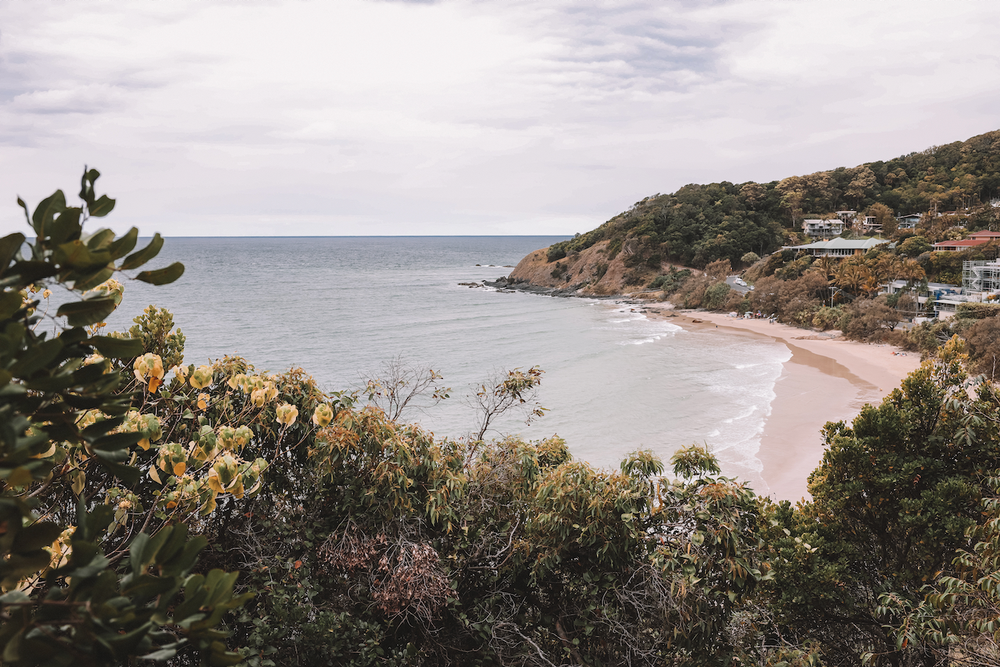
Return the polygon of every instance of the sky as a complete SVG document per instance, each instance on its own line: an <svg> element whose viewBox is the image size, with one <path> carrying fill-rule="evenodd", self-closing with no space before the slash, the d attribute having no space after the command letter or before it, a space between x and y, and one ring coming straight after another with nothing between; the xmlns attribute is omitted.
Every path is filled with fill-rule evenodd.
<svg viewBox="0 0 1000 667"><path fill-rule="evenodd" d="M143 2L8 0L0 3L0 234L26 229L16 195L33 205L60 187L74 200L84 164L102 171L97 190L117 199L117 209L99 225L170 236L571 234L588 231L646 196L674 191L685 183L768 181L907 154L1000 128L1000 3L990 0L955 2L878 0L641 1L449 0L420 2L275 0Z"/></svg>

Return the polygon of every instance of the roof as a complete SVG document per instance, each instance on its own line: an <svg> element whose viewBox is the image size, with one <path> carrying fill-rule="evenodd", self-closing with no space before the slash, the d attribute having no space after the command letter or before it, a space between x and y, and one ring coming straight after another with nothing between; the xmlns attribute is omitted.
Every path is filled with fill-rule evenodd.
<svg viewBox="0 0 1000 667"><path fill-rule="evenodd" d="M950 247L963 248L973 247L987 243L990 239L984 238L978 239L968 239L952 241L944 241L933 244L935 248L941 247L942 248Z"/></svg>
<svg viewBox="0 0 1000 667"><path fill-rule="evenodd" d="M972 239L990 238L991 239L1000 238L1000 232L996 232L985 230L969 233L969 238Z"/></svg>
<svg viewBox="0 0 1000 667"><path fill-rule="evenodd" d="M879 245L890 243L885 239L870 238L850 240L837 237L828 241L822 241L799 246L792 246L791 249L800 250L814 249L819 250L833 250L837 249L848 250L868 250Z"/></svg>

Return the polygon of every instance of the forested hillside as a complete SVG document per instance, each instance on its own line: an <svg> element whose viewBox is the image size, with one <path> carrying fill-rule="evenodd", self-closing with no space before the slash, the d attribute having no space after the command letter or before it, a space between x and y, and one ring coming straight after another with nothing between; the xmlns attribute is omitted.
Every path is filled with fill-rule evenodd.
<svg viewBox="0 0 1000 667"><path fill-rule="evenodd" d="M840 210L866 211L878 203L889 208L896 215L963 210L963 223L976 230L996 223L996 208L988 204L1000 194L1000 130L992 132L888 160L846 167L764 183L717 183L685 186L672 194L658 194L647 198L593 230L548 248L545 259L550 263L562 261L567 270L560 273L564 276L574 276L573 265L578 254L602 242L602 261L607 265L617 260L633 271L620 272L625 282L596 291L615 292L628 285L640 285L668 263L701 268L711 262L723 259L738 267L748 252L761 256L782 246L804 217L827 215ZM592 272L576 273L580 283L593 286L604 278ZM574 284L563 279L562 286ZM525 278L515 271L514 278Z"/></svg>

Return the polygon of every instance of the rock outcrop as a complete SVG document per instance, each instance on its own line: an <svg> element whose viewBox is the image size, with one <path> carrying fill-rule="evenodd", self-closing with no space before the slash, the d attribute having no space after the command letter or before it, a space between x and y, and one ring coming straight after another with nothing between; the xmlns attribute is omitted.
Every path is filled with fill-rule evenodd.
<svg viewBox="0 0 1000 667"><path fill-rule="evenodd" d="M650 281L665 270L667 266L651 267L646 262L630 267L625 263L629 256L626 251L609 258L608 241L602 241L580 252L572 252L557 261L548 261L548 248L539 249L524 257L506 279L492 284L496 286L566 295L593 296L606 296L635 295L644 291Z"/></svg>

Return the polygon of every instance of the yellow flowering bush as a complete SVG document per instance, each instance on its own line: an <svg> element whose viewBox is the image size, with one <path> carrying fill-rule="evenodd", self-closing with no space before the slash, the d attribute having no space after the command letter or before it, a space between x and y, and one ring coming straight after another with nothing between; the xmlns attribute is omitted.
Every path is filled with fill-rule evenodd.
<svg viewBox="0 0 1000 667"><path fill-rule="evenodd" d="M200 390L209 387L213 381L213 372L210 366L205 365L201 365L191 374L190 385L194 388Z"/></svg>
<svg viewBox="0 0 1000 667"><path fill-rule="evenodd" d="M291 426L296 421L298 414L298 408L287 403L282 403L276 410L276 421L285 426Z"/></svg>
<svg viewBox="0 0 1000 667"><path fill-rule="evenodd" d="M174 365L171 369L174 375L181 383L185 382L188 375L189 371L188 367L183 365Z"/></svg>
<svg viewBox="0 0 1000 667"><path fill-rule="evenodd" d="M139 382L145 384L148 377L148 383L147 390L152 393L157 389L162 382L164 375L162 360L159 355L148 353L136 358L133 367L135 376Z"/></svg>
<svg viewBox="0 0 1000 667"><path fill-rule="evenodd" d="M328 426L331 422L334 416L332 408L326 404L320 404L315 410L312 419L313 423L322 428Z"/></svg>
<svg viewBox="0 0 1000 667"><path fill-rule="evenodd" d="M126 420L120 432L139 432L142 437L137 444L145 451L149 449L151 442L157 441L162 435L162 430L161 425L157 416L152 414L141 414L137 411L133 410L126 415Z"/></svg>

